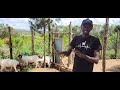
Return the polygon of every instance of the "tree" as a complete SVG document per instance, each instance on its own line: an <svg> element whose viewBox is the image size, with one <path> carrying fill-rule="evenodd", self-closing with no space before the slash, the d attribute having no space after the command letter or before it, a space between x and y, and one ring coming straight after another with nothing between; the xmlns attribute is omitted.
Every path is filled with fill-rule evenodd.
<svg viewBox="0 0 120 90"><path fill-rule="evenodd" d="M50 28L51 24L55 24L53 23L54 19L51 19L51 18L30 18L29 24L30 23L30 25L35 31L41 34L42 31L44 32L44 67L46 67L46 65L45 65L45 55L46 55L46 48L45 47L46 44L45 44L45 33L47 28L48 28L49 31L49 44L48 47L49 47L49 49L50 49L50 30L52 29ZM54 20L59 21L61 19L57 18ZM50 50L49 51L50 51Z"/></svg>
<svg viewBox="0 0 120 90"><path fill-rule="evenodd" d="M48 52L50 56L50 46L51 34L51 27L54 26L53 21L50 17L48 23L48 29L49 33L48 31L49 35L49 39L48 46Z"/></svg>
<svg viewBox="0 0 120 90"><path fill-rule="evenodd" d="M120 25L119 25L115 27L114 31L116 32L117 36L116 37L115 50L115 58L117 58L117 54L118 50L117 51L118 47L118 41L119 37Z"/></svg>
<svg viewBox="0 0 120 90"><path fill-rule="evenodd" d="M48 23L49 19L45 18L32 18L34 19L31 19L35 21L33 25L33 22L29 22L31 23L31 27L36 30L38 32L39 29L43 29L44 33L44 69L46 66L45 61L46 51L45 44L46 46L45 41L45 35L46 27ZM37 29L35 29L35 28L36 28Z"/></svg>
<svg viewBox="0 0 120 90"><path fill-rule="evenodd" d="M0 24L0 37L1 39L8 38L9 37L8 33L8 29L6 25L2 24Z"/></svg>
<svg viewBox="0 0 120 90"><path fill-rule="evenodd" d="M8 27L8 25L2 24L0 24L0 38L2 39L9 38ZM11 32L12 36L16 37L20 35L18 32L12 29L11 28Z"/></svg>
<svg viewBox="0 0 120 90"><path fill-rule="evenodd" d="M12 37L14 37L19 36L18 32L14 31L12 27L9 26L4 24L0 24L0 38L4 40L5 44L7 44L9 46L10 54L10 59L13 59L13 55L12 44Z"/></svg>
<svg viewBox="0 0 120 90"><path fill-rule="evenodd" d="M80 35L82 33L80 27L78 26L74 26L72 29L72 33L74 34L73 37L77 35Z"/></svg>

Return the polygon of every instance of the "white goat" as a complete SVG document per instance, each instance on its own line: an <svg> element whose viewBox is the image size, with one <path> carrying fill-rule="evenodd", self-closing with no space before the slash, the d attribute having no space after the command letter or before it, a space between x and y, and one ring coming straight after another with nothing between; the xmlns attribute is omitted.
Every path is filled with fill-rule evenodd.
<svg viewBox="0 0 120 90"><path fill-rule="evenodd" d="M50 69L51 63L51 58L48 56L45 57L45 62L48 66ZM38 60L39 61L43 64L44 62L44 56L43 58Z"/></svg>
<svg viewBox="0 0 120 90"><path fill-rule="evenodd" d="M18 72L16 68L19 63L17 60L7 59L2 59L4 60L0 60L1 69L1 73L2 72L4 68L8 67L12 67L11 68L13 67L15 70L15 72Z"/></svg>
<svg viewBox="0 0 120 90"><path fill-rule="evenodd" d="M36 67L38 66L38 61L41 57L37 55L28 56L24 56L20 55L18 56L20 60L22 60L27 66L29 62L30 63L35 63Z"/></svg>

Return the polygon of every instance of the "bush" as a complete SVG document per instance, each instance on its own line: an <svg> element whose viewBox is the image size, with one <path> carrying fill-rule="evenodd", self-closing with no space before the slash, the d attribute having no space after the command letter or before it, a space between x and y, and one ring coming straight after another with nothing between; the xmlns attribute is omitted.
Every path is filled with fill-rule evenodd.
<svg viewBox="0 0 120 90"><path fill-rule="evenodd" d="M105 58L110 59L115 59L115 53L113 49L112 50L108 50L106 51L106 55L107 57Z"/></svg>
<svg viewBox="0 0 120 90"><path fill-rule="evenodd" d="M4 44L1 48L0 46L0 57L3 59L9 58L10 57L9 52L9 48L7 48Z"/></svg>
<svg viewBox="0 0 120 90"><path fill-rule="evenodd" d="M4 42L2 41L4 40L0 40L0 46L1 48Z"/></svg>
<svg viewBox="0 0 120 90"><path fill-rule="evenodd" d="M118 50L117 58L120 59L120 50Z"/></svg>
<svg viewBox="0 0 120 90"><path fill-rule="evenodd" d="M115 54L111 54L110 57L110 59L116 59L115 56Z"/></svg>
<svg viewBox="0 0 120 90"><path fill-rule="evenodd" d="M115 59L115 53L114 49L110 50L107 50L106 53L106 57L109 59ZM118 48L118 51L117 58L120 59L120 50Z"/></svg>

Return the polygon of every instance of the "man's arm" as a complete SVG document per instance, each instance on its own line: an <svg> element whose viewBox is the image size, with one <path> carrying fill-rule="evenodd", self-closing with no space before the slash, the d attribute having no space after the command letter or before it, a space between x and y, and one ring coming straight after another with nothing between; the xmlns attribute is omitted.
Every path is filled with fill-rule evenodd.
<svg viewBox="0 0 120 90"><path fill-rule="evenodd" d="M74 50L75 46L75 45L77 37L76 35L71 42L69 46L67 51L63 51L57 54L60 54L58 55L64 54L62 55L69 56L71 53L73 48Z"/></svg>
<svg viewBox="0 0 120 90"><path fill-rule="evenodd" d="M87 55L85 55L84 59L92 63L93 63L97 64L100 58L98 57L100 57L99 52L100 51L95 50L94 53L94 57L91 57Z"/></svg>
<svg viewBox="0 0 120 90"><path fill-rule="evenodd" d="M59 52L59 55L64 54L62 55L69 56L71 53L73 48L70 46L69 47L67 51L65 51Z"/></svg>
<svg viewBox="0 0 120 90"><path fill-rule="evenodd" d="M93 63L97 64L99 60L99 51L97 50L94 51L94 57L91 57L87 55L83 54L76 50L73 51L79 56L79 57L84 59L92 63Z"/></svg>

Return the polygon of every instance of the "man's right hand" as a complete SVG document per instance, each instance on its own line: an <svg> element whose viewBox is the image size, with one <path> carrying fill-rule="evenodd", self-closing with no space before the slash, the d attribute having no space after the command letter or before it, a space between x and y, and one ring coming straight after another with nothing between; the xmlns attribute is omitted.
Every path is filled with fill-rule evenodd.
<svg viewBox="0 0 120 90"><path fill-rule="evenodd" d="M68 57L72 51L72 49L73 49L70 45L67 51L65 51L59 52L59 55L67 56Z"/></svg>
<svg viewBox="0 0 120 90"><path fill-rule="evenodd" d="M65 51L61 51L63 52L58 52L58 54L59 56L63 56L64 58L65 54Z"/></svg>

